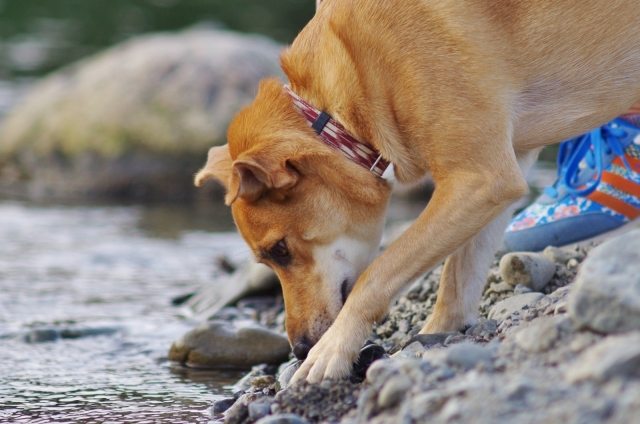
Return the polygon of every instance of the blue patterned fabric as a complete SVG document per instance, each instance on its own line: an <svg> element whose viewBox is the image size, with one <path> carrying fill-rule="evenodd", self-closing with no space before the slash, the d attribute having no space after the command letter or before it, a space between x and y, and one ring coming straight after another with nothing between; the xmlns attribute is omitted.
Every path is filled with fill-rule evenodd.
<svg viewBox="0 0 640 424"><path fill-rule="evenodd" d="M627 217L588 198L589 194L597 191L613 196L629 205L640 209L640 198L617 189L601 181L602 171L608 171L640 185L640 173L629 165L624 155L634 158L640 158L640 129L620 119L615 119L607 124L580 137L563 142L560 149L558 160L558 180L551 186L546 188L544 192L536 201L513 218L506 231L502 250L506 252L513 251L540 251L549 245L560 246L588 239L617 228L630 221ZM623 166L612 163L616 157L621 157Z"/></svg>

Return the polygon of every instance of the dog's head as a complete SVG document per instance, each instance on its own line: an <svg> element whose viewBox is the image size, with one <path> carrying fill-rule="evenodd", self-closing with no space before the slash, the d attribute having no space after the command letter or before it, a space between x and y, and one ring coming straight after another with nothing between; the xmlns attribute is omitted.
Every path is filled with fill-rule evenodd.
<svg viewBox="0 0 640 424"><path fill-rule="evenodd" d="M227 188L225 203L231 206L235 223L257 260L274 269L282 284L286 310L286 328L296 356L304 357L309 348L316 343L333 322L360 275L375 257L380 241L386 207L391 188L387 182L349 160L336 150L324 144L297 111L277 80L264 80L254 102L238 114L230 124L227 145L211 148L206 166L196 176L196 186L213 177Z"/></svg>

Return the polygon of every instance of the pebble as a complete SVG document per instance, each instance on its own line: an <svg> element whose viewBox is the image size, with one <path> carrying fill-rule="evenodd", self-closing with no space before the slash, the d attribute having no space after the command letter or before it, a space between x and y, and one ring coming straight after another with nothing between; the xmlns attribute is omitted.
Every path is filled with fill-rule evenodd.
<svg viewBox="0 0 640 424"><path fill-rule="evenodd" d="M380 385L383 383L392 375L399 373L400 371L397 361L388 359L383 359L372 364L370 368L367 370L366 377L366 381L374 385Z"/></svg>
<svg viewBox="0 0 640 424"><path fill-rule="evenodd" d="M476 365L481 364L488 366L492 365L493 357L491 351L479 345L470 343L461 343L448 348L446 356L446 361L450 366L457 367L467 370L474 368Z"/></svg>
<svg viewBox="0 0 640 424"><path fill-rule="evenodd" d="M425 348L429 348L435 346L439 344L444 344L445 340L449 337L454 335L458 335L460 333L447 332L449 333L420 334L416 335L411 338L407 343L407 345L417 342L421 343Z"/></svg>
<svg viewBox="0 0 640 424"><path fill-rule="evenodd" d="M409 358L414 358L421 357L422 353L425 353L425 348L420 342L416 341L406 346L403 350L398 352L398 357Z"/></svg>
<svg viewBox="0 0 640 424"><path fill-rule="evenodd" d="M575 287L569 299L568 312L579 326L603 333L617 333L640 329L640 230L634 230L612 239L593 249L582 264L575 280Z"/></svg>
<svg viewBox="0 0 640 424"><path fill-rule="evenodd" d="M249 415L249 409L248 405L253 402L259 399L263 396L261 393L246 393L239 397L233 405L226 412L224 420L224 424L240 424L244 422Z"/></svg>
<svg viewBox="0 0 640 424"><path fill-rule="evenodd" d="M270 414L271 410L270 409L271 404L274 402L273 398L264 397L259 400L255 402L250 403L248 406L248 414L250 419L255 421Z"/></svg>
<svg viewBox="0 0 640 424"><path fill-rule="evenodd" d="M515 341L518 347L525 351L534 353L545 351L552 347L555 342L558 338L560 334L557 324L557 319L549 318L541 318L530 324L526 327L520 329L515 335Z"/></svg>
<svg viewBox="0 0 640 424"><path fill-rule="evenodd" d="M555 263L541 254L529 252L515 252L504 255L501 259L499 265L501 275L504 281L514 287L520 283L534 291L540 291L549 283L556 270Z"/></svg>
<svg viewBox="0 0 640 424"><path fill-rule="evenodd" d="M540 293L527 293L508 298L497 303L493 307L490 311L488 317L499 322L510 316L515 312L522 310L523 307L536 302L543 298L545 296Z"/></svg>
<svg viewBox="0 0 640 424"><path fill-rule="evenodd" d="M403 375L395 375L386 382L379 393L377 402L379 407L383 409L390 408L394 406L405 396L405 392L411 389L413 383L409 378Z"/></svg>
<svg viewBox="0 0 640 424"><path fill-rule="evenodd" d="M282 389L286 389L289 385L291 379L302 363L300 360L294 359L282 365L279 370L278 375L277 381L278 381Z"/></svg>
<svg viewBox="0 0 640 424"><path fill-rule="evenodd" d="M260 419L254 424L309 424L309 422L301 417L297 415L293 414L277 414L269 416Z"/></svg>
<svg viewBox="0 0 640 424"><path fill-rule="evenodd" d="M514 289L513 293L515 294L513 295L518 295L527 293L531 293L532 291L531 289L521 284L517 284Z"/></svg>

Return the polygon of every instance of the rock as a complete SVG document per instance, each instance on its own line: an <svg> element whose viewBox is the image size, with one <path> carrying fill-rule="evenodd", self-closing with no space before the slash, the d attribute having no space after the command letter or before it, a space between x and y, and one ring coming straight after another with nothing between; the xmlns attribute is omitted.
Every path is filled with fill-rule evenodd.
<svg viewBox="0 0 640 424"><path fill-rule="evenodd" d="M132 39L56 72L35 84L4 120L0 135L1 189L23 195L66 197L124 197L186 200L197 195L192 180L194 172L203 165L209 146L224 144L227 125L233 116L253 99L259 82L264 77L282 75L277 59L282 47L264 37L198 27L181 32L146 35Z"/></svg>
<svg viewBox="0 0 640 424"><path fill-rule="evenodd" d="M257 389L263 389L268 388L273 385L276 381L275 377L272 375L265 375L263 376L259 376L251 380L251 386Z"/></svg>
<svg viewBox="0 0 640 424"><path fill-rule="evenodd" d="M468 370L479 364L483 364L487 366L491 366L493 362L493 355L489 350L479 345L470 343L460 343L448 348L446 356L446 362L453 367L457 367Z"/></svg>
<svg viewBox="0 0 640 424"><path fill-rule="evenodd" d="M245 297L255 294L279 288L279 281L277 276L273 270L265 265L249 260L244 263L230 276L224 281L217 280L216 283L204 288L190 299L187 303L187 308L194 315L193 319L208 319L214 315L227 305L232 304Z"/></svg>
<svg viewBox="0 0 640 424"><path fill-rule="evenodd" d="M410 345L415 342L419 342L427 349L434 346L439 344L443 344L448 337L457 335L460 333L452 332L447 333L423 334L421 334L414 336L407 342L406 346Z"/></svg>
<svg viewBox="0 0 640 424"><path fill-rule="evenodd" d="M566 264L568 260L573 257L569 252L563 249L553 246L547 246L542 253L545 257L554 262L560 264Z"/></svg>
<svg viewBox="0 0 640 424"><path fill-rule="evenodd" d="M489 334L494 335L497 329L497 321L493 319L489 319L482 322L473 327L472 326L471 334L464 333L467 335L470 335L474 337L483 337Z"/></svg>
<svg viewBox="0 0 640 424"><path fill-rule="evenodd" d="M370 383L376 385L381 384L388 379L391 375L396 374L400 372L398 365L398 361L394 360L386 359L384 360L376 361L367 371L366 376L366 380Z"/></svg>
<svg viewBox="0 0 640 424"><path fill-rule="evenodd" d="M369 341L368 340L364 347L361 349L359 357L353 365L352 370L352 374L359 379L364 379L368 368L376 361L385 357L386 353L383 348Z"/></svg>
<svg viewBox="0 0 640 424"><path fill-rule="evenodd" d="M489 319L493 319L499 322L508 317L515 312L519 311L524 307L538 301L544 297L544 295L540 293L527 293L508 298L497 303L492 307L488 315Z"/></svg>
<svg viewBox="0 0 640 424"><path fill-rule="evenodd" d="M226 398L218 400L217 400L213 402L212 408L212 412L215 414L221 414L228 410L236 401L236 398Z"/></svg>
<svg viewBox="0 0 640 424"><path fill-rule="evenodd" d="M29 343L33 343L48 342L57 340L60 336L58 331L54 329L35 329L37 330L32 330L28 332L25 336L25 341Z"/></svg>
<svg viewBox="0 0 640 424"><path fill-rule="evenodd" d="M277 414L275 415L267 416L257 421L255 424L309 424L309 422L301 417L297 415L293 414Z"/></svg>
<svg viewBox="0 0 640 424"><path fill-rule="evenodd" d="M636 332L629 334L623 334L607 337L585 351L578 357L565 373L566 379L570 382L588 380L605 381L618 376L625 378L640 376L640 333Z"/></svg>
<svg viewBox="0 0 640 424"><path fill-rule="evenodd" d="M535 353L545 351L552 347L555 342L558 338L560 334L557 324L557 319L549 318L540 318L529 325L519 330L515 335L515 342L517 346L526 351Z"/></svg>
<svg viewBox="0 0 640 424"><path fill-rule="evenodd" d="M540 291L549 283L555 272L555 263L541 254L529 252L514 252L505 255L501 258L499 266L501 275L504 281L512 286L521 284L529 288L534 291Z"/></svg>
<svg viewBox="0 0 640 424"><path fill-rule="evenodd" d="M277 364L287 360L291 350L287 338L250 321L231 323L220 321L212 321L201 325L183 336L171 346L169 353L169 359L183 363L191 367L206 368L247 368L253 365L264 363Z"/></svg>
<svg viewBox="0 0 640 424"><path fill-rule="evenodd" d="M532 291L531 289L521 284L517 284L514 289L513 292L514 295L518 295L527 293L531 293Z"/></svg>
<svg viewBox="0 0 640 424"><path fill-rule="evenodd" d="M233 385L233 388L239 391L243 392L249 390L252 386L253 380L257 378L266 376L262 366L254 366L250 372L245 375L238 381Z"/></svg>
<svg viewBox="0 0 640 424"><path fill-rule="evenodd" d="M279 383L282 389L286 389L289 385L291 379L302 363L302 361L294 359L288 363L282 365L285 365L284 369L281 365L278 376L277 380Z"/></svg>
<svg viewBox="0 0 640 424"><path fill-rule="evenodd" d="M405 393L410 390L413 384L409 378L403 375L397 375L390 378L384 385L380 391L378 397L378 406L383 409L390 408L394 406L404 397Z"/></svg>
<svg viewBox="0 0 640 424"><path fill-rule="evenodd" d="M421 357L422 353L425 353L425 348L420 342L416 341L407 346L399 352L399 357L408 358L414 358Z"/></svg>
<svg viewBox="0 0 640 424"><path fill-rule="evenodd" d="M224 424L241 424L248 418L249 414L249 410L248 405L253 402L263 397L262 393L247 393L240 396L234 404L226 411L224 419Z"/></svg>
<svg viewBox="0 0 640 424"><path fill-rule="evenodd" d="M250 419L255 421L260 419L270 414L270 407L274 400L273 398L269 397L263 397L257 401L253 402L248 405L248 414Z"/></svg>
<svg viewBox="0 0 640 424"><path fill-rule="evenodd" d="M583 262L575 280L575 286L569 296L568 307L569 314L580 327L587 328L603 333L617 333L640 329L640 230L635 230L612 239L593 249Z"/></svg>
<svg viewBox="0 0 640 424"><path fill-rule="evenodd" d="M66 328L58 329L54 328L36 329L29 331L25 336L25 341L29 343L33 343L53 341L60 339L75 339L87 337L110 335L115 334L122 329L118 327L90 327L86 328Z"/></svg>

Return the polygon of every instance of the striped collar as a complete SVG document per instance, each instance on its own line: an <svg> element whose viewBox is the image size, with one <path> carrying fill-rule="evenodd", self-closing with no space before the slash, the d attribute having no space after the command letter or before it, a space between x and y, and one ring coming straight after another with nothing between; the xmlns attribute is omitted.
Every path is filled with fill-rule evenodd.
<svg viewBox="0 0 640 424"><path fill-rule="evenodd" d="M284 85L284 92L292 98L294 107L303 115L309 124L316 132L321 140L326 144L338 150L351 160L356 163L366 168L377 176L381 177L389 165L389 164L373 146L359 141L352 135L339 123L333 119L327 114L315 108L294 93L288 85Z"/></svg>

